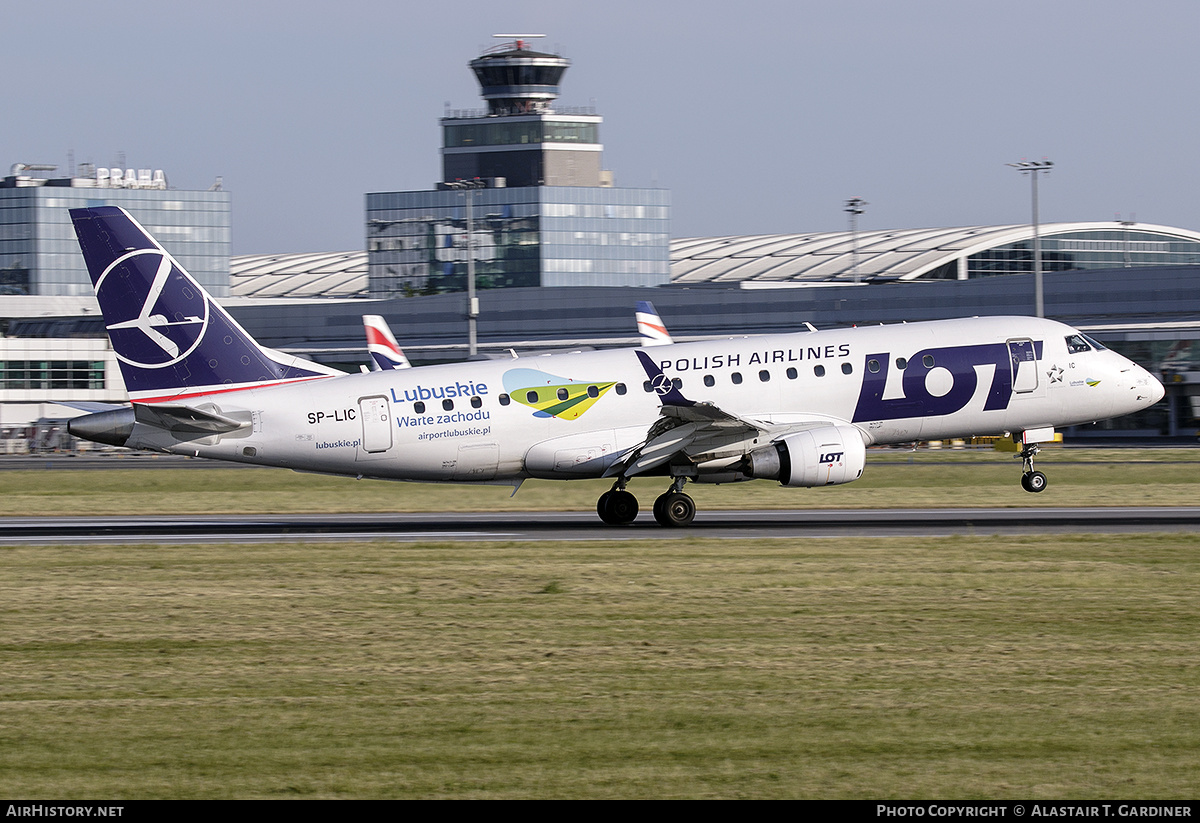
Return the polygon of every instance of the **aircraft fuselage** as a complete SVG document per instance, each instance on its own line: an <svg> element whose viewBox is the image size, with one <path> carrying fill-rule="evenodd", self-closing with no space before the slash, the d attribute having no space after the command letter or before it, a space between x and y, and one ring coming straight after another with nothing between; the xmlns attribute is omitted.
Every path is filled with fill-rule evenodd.
<svg viewBox="0 0 1200 823"><path fill-rule="evenodd" d="M136 424L127 445L226 460L356 476L428 481L507 482L526 477L573 478L602 476L616 458L641 443L662 409L661 398L632 349L488 361L312 379L288 384L154 400L186 405L243 420L239 430L218 434L169 432ZM1068 340L1079 333L1055 321L1013 317L982 318L727 339L658 347L649 356L682 396L781 431L818 424L854 425L869 445L991 434L1079 424L1136 411L1161 396L1161 386L1145 370L1110 350L1068 351ZM691 479L706 479L702 461Z"/></svg>

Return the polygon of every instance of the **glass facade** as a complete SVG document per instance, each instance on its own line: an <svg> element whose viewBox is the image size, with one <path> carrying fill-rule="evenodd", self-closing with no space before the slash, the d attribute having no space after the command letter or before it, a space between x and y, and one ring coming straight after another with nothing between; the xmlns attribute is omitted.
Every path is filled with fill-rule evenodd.
<svg viewBox="0 0 1200 823"><path fill-rule="evenodd" d="M39 389L104 389L106 364L103 360L0 360L0 390Z"/></svg>
<svg viewBox="0 0 1200 823"><path fill-rule="evenodd" d="M668 190L541 186L533 187L481 189L472 192L473 240L468 243L466 193L457 191L396 192L367 194L367 247L371 298L463 291L466 287L468 245L473 249L477 289L531 286L654 286L669 283L669 234L670 202Z"/></svg>
<svg viewBox="0 0 1200 823"><path fill-rule="evenodd" d="M604 186L601 164L602 147L599 141L599 130L603 119L596 115L579 115L542 111L533 113L443 118L443 182L484 178L504 178L508 187L519 188L542 186L565 187Z"/></svg>
<svg viewBox="0 0 1200 823"><path fill-rule="evenodd" d="M1044 272L1166 265L1193 265L1200 262L1200 243L1175 236L1154 232L1115 229L1064 233L1041 238L1042 266ZM1031 240L999 246L970 256L967 260L967 278L1013 274L1027 274L1033 272L1033 248ZM953 279L953 274L948 267L944 279Z"/></svg>
<svg viewBox="0 0 1200 823"><path fill-rule="evenodd" d="M91 295L92 288L69 216L70 208L109 205L125 207L213 296L224 297L229 295L229 263L231 243L231 201L229 192L89 188L50 185L44 186L0 188L0 294L71 295Z"/></svg>
<svg viewBox="0 0 1200 823"><path fill-rule="evenodd" d="M527 120L520 118L501 118L491 122L478 122L456 123L450 120L443 120L444 146L450 148L553 143L572 143L599 144L599 124L595 122L581 122L557 121L546 118Z"/></svg>

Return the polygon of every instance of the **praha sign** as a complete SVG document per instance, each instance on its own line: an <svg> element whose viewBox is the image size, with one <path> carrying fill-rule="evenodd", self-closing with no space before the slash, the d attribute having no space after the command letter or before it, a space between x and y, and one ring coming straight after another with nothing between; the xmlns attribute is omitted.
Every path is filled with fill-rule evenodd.
<svg viewBox="0 0 1200 823"><path fill-rule="evenodd" d="M167 180L163 170L107 168L96 168L96 186L100 188L113 188L163 190L167 190Z"/></svg>

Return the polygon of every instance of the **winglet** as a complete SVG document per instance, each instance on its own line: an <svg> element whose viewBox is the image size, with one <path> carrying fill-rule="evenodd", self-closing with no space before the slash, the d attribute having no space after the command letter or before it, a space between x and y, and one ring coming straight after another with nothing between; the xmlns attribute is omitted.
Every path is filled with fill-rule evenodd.
<svg viewBox="0 0 1200 823"><path fill-rule="evenodd" d="M694 401L686 399L674 384L644 351L639 349L635 351L646 373L652 389L659 395L660 400L664 406L695 406Z"/></svg>

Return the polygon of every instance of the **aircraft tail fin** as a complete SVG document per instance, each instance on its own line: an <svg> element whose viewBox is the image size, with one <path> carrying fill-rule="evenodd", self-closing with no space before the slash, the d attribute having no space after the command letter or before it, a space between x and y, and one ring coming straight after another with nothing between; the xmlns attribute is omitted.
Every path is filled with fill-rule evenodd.
<svg viewBox="0 0 1200 823"><path fill-rule="evenodd" d="M654 307L650 301L638 301L635 316L642 346L653 346L668 345L674 342Z"/></svg>
<svg viewBox="0 0 1200 823"><path fill-rule="evenodd" d="M364 315L363 319L369 351L375 370L386 370L411 368L411 364L400 348L389 326L384 318L378 315Z"/></svg>
<svg viewBox="0 0 1200 823"><path fill-rule="evenodd" d="M71 209L71 218L130 397L134 402L152 402L341 374L336 370L263 347L255 341L129 213L117 206Z"/></svg>

